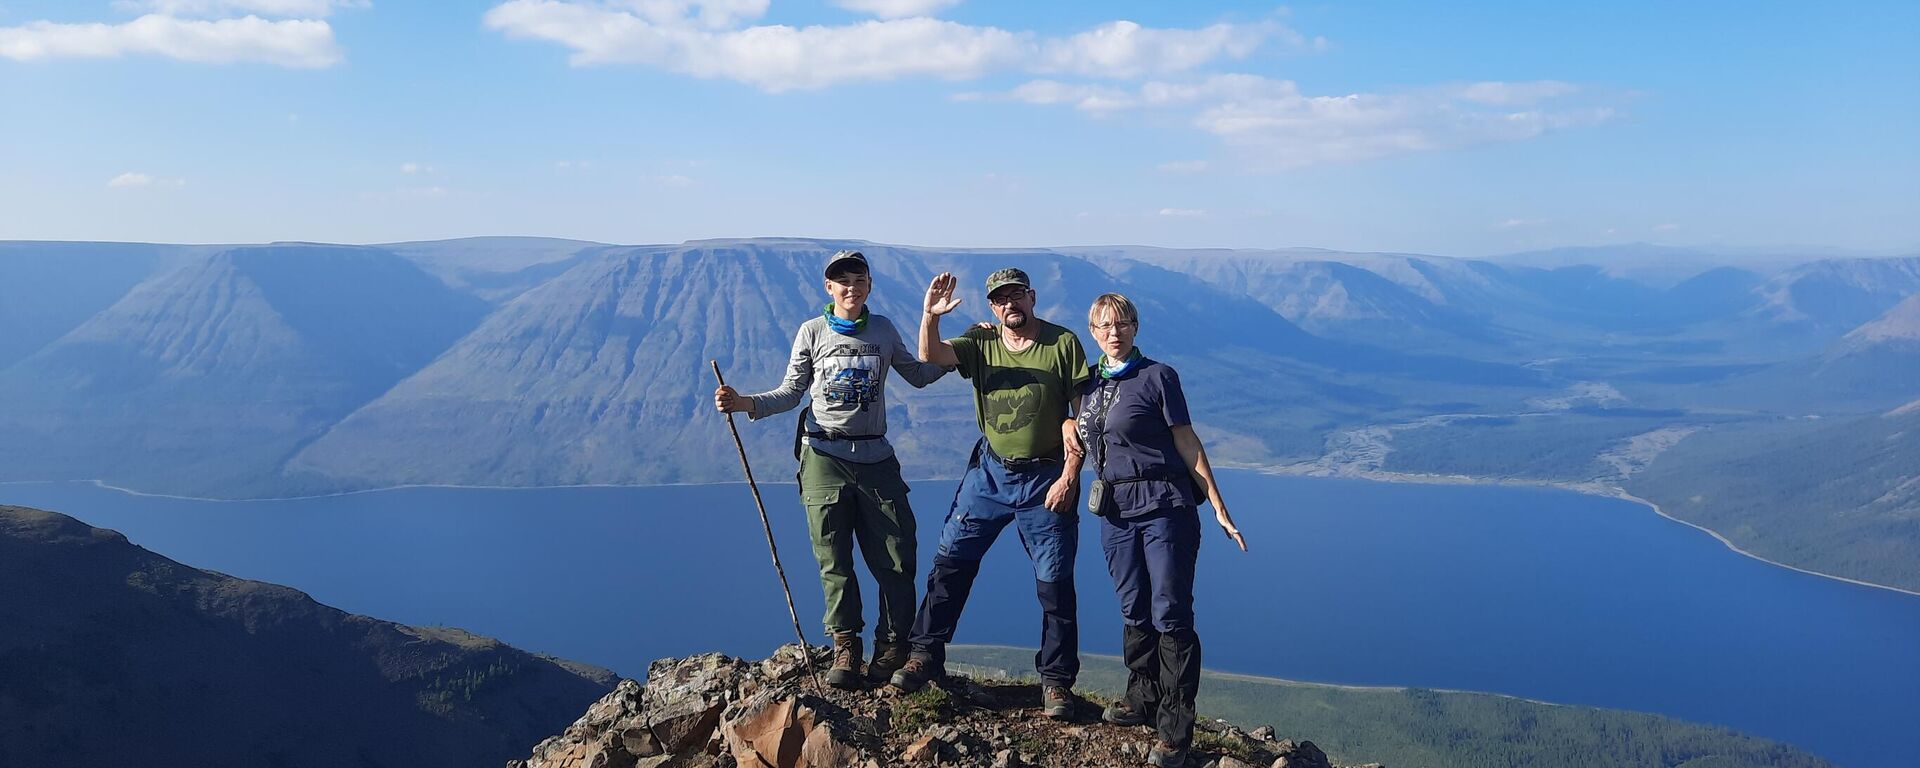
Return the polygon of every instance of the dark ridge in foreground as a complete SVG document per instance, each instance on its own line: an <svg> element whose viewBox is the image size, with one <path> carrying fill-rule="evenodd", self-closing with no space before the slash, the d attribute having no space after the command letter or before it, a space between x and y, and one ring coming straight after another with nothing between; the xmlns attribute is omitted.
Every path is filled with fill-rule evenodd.
<svg viewBox="0 0 1920 768"><path fill-rule="evenodd" d="M95 528L63 514L0 505L0 725L0 766L353 766L357 768L496 765L522 753L612 687L612 673L538 656L457 629L412 627L338 611L294 589L191 568L134 545L118 532Z"/></svg>

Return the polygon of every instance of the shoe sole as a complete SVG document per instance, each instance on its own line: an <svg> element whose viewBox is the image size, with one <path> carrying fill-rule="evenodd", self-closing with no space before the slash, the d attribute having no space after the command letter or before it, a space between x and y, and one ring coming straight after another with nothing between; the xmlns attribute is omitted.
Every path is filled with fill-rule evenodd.
<svg viewBox="0 0 1920 768"><path fill-rule="evenodd" d="M1072 707L1067 705L1058 706L1043 708L1043 714L1047 717L1056 720L1065 720L1070 718L1072 713Z"/></svg>

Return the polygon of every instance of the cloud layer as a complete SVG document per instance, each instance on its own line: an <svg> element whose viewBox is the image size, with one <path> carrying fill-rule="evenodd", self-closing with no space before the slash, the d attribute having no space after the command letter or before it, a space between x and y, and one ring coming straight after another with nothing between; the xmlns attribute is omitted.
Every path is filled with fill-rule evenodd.
<svg viewBox="0 0 1920 768"><path fill-rule="evenodd" d="M1034 80L999 94L961 93L962 100L1007 100L1039 105L1065 105L1100 117L1136 110L1183 110L1194 127L1248 153L1266 168L1290 168L1326 163L1351 162L1404 153L1447 150L1534 138L1555 130L1606 121L1615 115L1611 107L1578 103L1579 87L1559 81L1491 82L1426 87L1401 92L1311 96L1302 93L1295 82L1241 74L1225 74L1184 81L1148 81L1131 88L1050 80Z"/></svg>
<svg viewBox="0 0 1920 768"><path fill-rule="evenodd" d="M114 8L144 14L123 23L78 23L35 21L16 26L0 27L0 57L24 62L71 58L115 58L131 55L148 55L187 61L213 63L256 62L295 68L325 68L342 60L330 23L321 19L339 8L367 6L366 0L121 0Z"/></svg>
<svg viewBox="0 0 1920 768"><path fill-rule="evenodd" d="M151 14L120 24L31 22L17 27L0 27L0 57L24 61L64 58L112 58L139 53L208 63L257 62L297 68L323 68L338 62L342 56L327 21L302 19L268 20L253 16L234 19L198 20Z"/></svg>
<svg viewBox="0 0 1920 768"><path fill-rule="evenodd" d="M965 81L1001 71L1068 74L1105 78L1125 78L1187 71L1218 60L1243 58L1269 41L1297 37L1276 22L1241 25L1220 24L1198 29L1153 29L1126 21L1112 22L1072 36L1050 39L1028 32L964 24L920 15L947 4L928 2L843 2L886 18L843 25L742 25L765 14L766 0L643 0L621 3L584 2L577 0L510 0L487 11L484 24L511 37L554 42L572 50L570 61L576 65L636 64L699 77L735 80L772 92L825 87L849 81L878 81L915 77Z"/></svg>

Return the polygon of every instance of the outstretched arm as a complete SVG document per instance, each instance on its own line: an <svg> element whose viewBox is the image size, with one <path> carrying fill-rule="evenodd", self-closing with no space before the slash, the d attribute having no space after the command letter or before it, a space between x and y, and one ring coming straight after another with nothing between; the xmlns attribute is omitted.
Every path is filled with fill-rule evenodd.
<svg viewBox="0 0 1920 768"><path fill-rule="evenodd" d="M940 336L940 317L950 312L960 304L961 300L953 296L958 279L950 273L942 273L931 281L924 300L924 309L919 340L919 357L930 364L946 367L958 366L959 359L953 347Z"/></svg>
<svg viewBox="0 0 1920 768"><path fill-rule="evenodd" d="M1202 444L1191 425L1178 425L1171 428L1176 447L1190 472L1205 490L1207 500L1216 508L1216 520L1244 552L1248 548L1242 535L1233 522L1215 479Z"/></svg>

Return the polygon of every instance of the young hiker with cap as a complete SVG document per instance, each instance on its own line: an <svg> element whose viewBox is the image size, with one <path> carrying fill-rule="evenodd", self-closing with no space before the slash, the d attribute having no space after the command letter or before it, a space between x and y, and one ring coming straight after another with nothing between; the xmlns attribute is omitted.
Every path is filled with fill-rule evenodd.
<svg viewBox="0 0 1920 768"><path fill-rule="evenodd" d="M1194 629L1193 586L1201 533L1197 504L1211 501L1219 524L1244 552L1247 546L1226 508L1202 445L1193 428L1178 374L1173 368L1143 355L1134 342L1140 324L1136 308L1125 296L1109 293L1097 298L1089 311L1089 333L1103 353L1095 368L1097 375L1083 386L1078 428L1083 448L1097 476L1088 493L1088 509L1100 517L1101 544L1118 597L1123 620L1122 657L1130 672L1125 698L1104 710L1103 720L1124 725L1154 724L1159 737L1148 757L1153 766L1183 766L1191 746L1201 663L1201 645Z"/></svg>
<svg viewBox="0 0 1920 768"><path fill-rule="evenodd" d="M1071 690L1079 672L1077 610L1073 571L1078 542L1077 511L1079 456L1064 449L1073 424L1070 414L1079 387L1089 376L1084 352L1074 332L1033 316L1036 294L1023 270L1008 268L990 274L986 286L990 307L999 322L998 327L974 328L953 339L940 339L940 318L961 304L953 295L957 280L950 272L935 277L927 291L919 343L921 356L931 363L954 367L973 384L978 425L984 435L976 444L946 520L913 631L911 659L890 681L897 687L915 691L931 679L944 676L945 646L951 641L983 557L1004 527L1014 525L1032 562L1043 619L1041 645L1035 664L1043 685L1043 710L1053 718L1069 717L1075 701Z"/></svg>
<svg viewBox="0 0 1920 768"><path fill-rule="evenodd" d="M787 411L807 400L811 406L802 413L796 444L798 479L825 596L825 629L833 637L834 656L827 683L841 688L861 685L863 611L853 553L856 543L876 584L878 600L874 655L864 674L883 682L908 659L906 640L914 618L917 528L898 461L887 439L884 389L889 367L918 389L944 376L946 369L917 360L889 319L869 312L866 304L872 285L867 259L858 251L840 251L827 258L824 274L828 302L821 315L803 323L795 337L786 374L778 389L744 396L724 385L715 390L715 405L720 412L745 411L753 421Z"/></svg>

